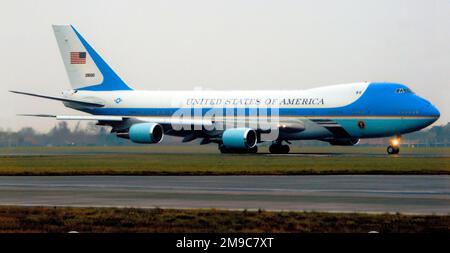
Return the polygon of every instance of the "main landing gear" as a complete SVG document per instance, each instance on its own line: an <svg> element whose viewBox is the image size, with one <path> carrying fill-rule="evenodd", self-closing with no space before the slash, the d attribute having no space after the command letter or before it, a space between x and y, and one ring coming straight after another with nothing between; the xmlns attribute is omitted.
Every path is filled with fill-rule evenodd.
<svg viewBox="0 0 450 253"><path fill-rule="evenodd" d="M219 151L222 153L226 153L243 154L248 153L252 154L257 153L258 149L258 147L256 146L253 147L248 149L238 149L228 148L221 144L219 144Z"/></svg>
<svg viewBox="0 0 450 253"><path fill-rule="evenodd" d="M287 145L283 145L280 140L279 142L274 142L274 143L270 145L269 150L270 153L277 154L285 154L289 153L290 149L291 148Z"/></svg>
<svg viewBox="0 0 450 253"><path fill-rule="evenodd" d="M400 136L397 136L397 137L390 140L390 144L387 148L387 153L390 155L394 154L398 154L400 150Z"/></svg>

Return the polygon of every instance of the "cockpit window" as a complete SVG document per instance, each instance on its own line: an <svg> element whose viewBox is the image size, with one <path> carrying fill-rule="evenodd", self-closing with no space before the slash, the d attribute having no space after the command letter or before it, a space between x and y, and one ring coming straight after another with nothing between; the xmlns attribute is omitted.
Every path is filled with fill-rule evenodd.
<svg viewBox="0 0 450 253"><path fill-rule="evenodd" d="M412 90L411 90L408 88L397 88L396 91L396 93L400 94L405 93L413 93Z"/></svg>

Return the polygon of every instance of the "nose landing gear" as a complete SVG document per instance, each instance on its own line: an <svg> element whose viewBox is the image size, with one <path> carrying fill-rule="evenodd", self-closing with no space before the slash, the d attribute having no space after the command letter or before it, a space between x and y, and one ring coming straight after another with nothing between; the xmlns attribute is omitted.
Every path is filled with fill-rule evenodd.
<svg viewBox="0 0 450 253"><path fill-rule="evenodd" d="M390 144L387 148L387 153L391 155L394 154L398 154L400 150L400 136L397 136L397 137L390 140Z"/></svg>
<svg viewBox="0 0 450 253"><path fill-rule="evenodd" d="M387 153L391 155L392 154L398 154L399 152L399 147L394 147L390 145L387 147Z"/></svg>

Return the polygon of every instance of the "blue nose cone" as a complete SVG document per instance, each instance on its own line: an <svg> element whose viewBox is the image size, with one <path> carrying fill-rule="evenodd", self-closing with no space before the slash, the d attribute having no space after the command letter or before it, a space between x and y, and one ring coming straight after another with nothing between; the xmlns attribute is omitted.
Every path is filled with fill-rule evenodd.
<svg viewBox="0 0 450 253"><path fill-rule="evenodd" d="M420 129L424 128L432 124L438 120L440 116L440 114L439 110L428 101L424 99L421 99L422 103L419 116L422 116L426 118L419 120L420 122Z"/></svg>
<svg viewBox="0 0 450 253"><path fill-rule="evenodd" d="M435 120L433 122L440 118L440 114L439 110L428 101L425 99L419 97L418 104L419 109L420 113L420 116L430 117L431 118Z"/></svg>
<svg viewBox="0 0 450 253"><path fill-rule="evenodd" d="M427 116L429 116L435 118L436 121L440 116L440 113L438 109L434 106L431 104L429 104L425 110Z"/></svg>

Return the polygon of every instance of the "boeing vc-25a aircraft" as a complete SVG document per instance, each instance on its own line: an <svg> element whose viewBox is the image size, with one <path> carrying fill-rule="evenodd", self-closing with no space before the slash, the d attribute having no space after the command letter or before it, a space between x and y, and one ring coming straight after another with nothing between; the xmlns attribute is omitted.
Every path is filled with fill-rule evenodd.
<svg viewBox="0 0 450 253"><path fill-rule="evenodd" d="M59 120L96 120L98 125L112 126L111 133L138 143L160 143L165 135L181 136L185 142L201 139L200 144L217 143L222 153L256 153L259 143L270 142L270 153L288 153L291 140L319 140L328 142L332 145L356 145L360 138L393 137L386 151L391 155L399 152L400 135L427 127L439 118L440 113L431 103L415 94L406 86L402 84L381 82L366 82L338 85L302 90L194 91L153 91L135 90L125 83L75 29L72 25L54 25L53 28L72 89L64 91L60 97L50 96L17 91L11 92L62 101L65 106L90 114L74 116L56 115L26 114L32 116L53 117Z"/></svg>

